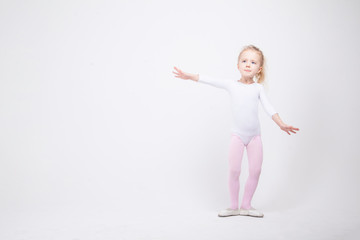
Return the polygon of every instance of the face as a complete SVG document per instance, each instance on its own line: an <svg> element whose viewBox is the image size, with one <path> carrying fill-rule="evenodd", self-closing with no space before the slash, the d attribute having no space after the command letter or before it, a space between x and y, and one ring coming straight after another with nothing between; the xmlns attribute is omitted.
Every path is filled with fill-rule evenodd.
<svg viewBox="0 0 360 240"><path fill-rule="evenodd" d="M260 60L260 56L256 51L252 50L246 50L241 54L240 59L238 63L238 68L240 72L243 77L247 77L252 79L256 74L260 72L262 68L260 65L261 64Z"/></svg>

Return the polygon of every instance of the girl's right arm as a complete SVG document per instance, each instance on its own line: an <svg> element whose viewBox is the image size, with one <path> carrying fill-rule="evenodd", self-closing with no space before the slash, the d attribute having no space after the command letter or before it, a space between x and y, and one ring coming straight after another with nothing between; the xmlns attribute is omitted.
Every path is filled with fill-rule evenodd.
<svg viewBox="0 0 360 240"><path fill-rule="evenodd" d="M220 79L216 78L201 74L195 74L187 73L175 67L173 68L178 72L172 72L177 75L176 77L187 80L191 80L207 84L220 88L227 90L229 90L230 84L231 82L227 79Z"/></svg>

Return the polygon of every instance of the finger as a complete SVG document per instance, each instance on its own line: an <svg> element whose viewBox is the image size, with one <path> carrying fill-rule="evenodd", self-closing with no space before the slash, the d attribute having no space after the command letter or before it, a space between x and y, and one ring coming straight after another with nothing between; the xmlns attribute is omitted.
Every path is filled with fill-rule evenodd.
<svg viewBox="0 0 360 240"><path fill-rule="evenodd" d="M179 68L173 67L175 68L177 72L182 73L182 72Z"/></svg>

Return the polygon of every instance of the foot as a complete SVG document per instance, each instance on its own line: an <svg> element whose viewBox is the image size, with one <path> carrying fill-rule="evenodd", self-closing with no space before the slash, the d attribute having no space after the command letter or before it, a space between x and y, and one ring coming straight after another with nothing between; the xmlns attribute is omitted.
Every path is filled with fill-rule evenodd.
<svg viewBox="0 0 360 240"><path fill-rule="evenodd" d="M239 213L239 215L246 216L259 217L263 217L264 215L263 213L257 210L256 209L251 207L250 209L246 209L240 208Z"/></svg>
<svg viewBox="0 0 360 240"><path fill-rule="evenodd" d="M240 215L240 210L238 209L234 209L228 208L224 210L221 210L218 214L219 217L223 217L234 216Z"/></svg>

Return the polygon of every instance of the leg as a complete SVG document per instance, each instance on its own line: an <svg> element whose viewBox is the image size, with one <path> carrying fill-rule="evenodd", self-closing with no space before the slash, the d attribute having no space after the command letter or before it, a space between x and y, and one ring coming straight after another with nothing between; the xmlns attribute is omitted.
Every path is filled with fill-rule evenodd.
<svg viewBox="0 0 360 240"><path fill-rule="evenodd" d="M258 184L258 181L260 176L263 158L263 149L262 145L261 136L257 135L250 141L246 148L247 148L247 152L249 165L249 175L246 184L245 188L244 195L241 207L243 209L250 209L251 207L251 201Z"/></svg>
<svg viewBox="0 0 360 240"><path fill-rule="evenodd" d="M241 164L245 146L239 137L235 135L232 135L230 146L229 163L229 189L230 193L231 209L237 209L238 207L239 189L240 187L239 182L239 178L241 170Z"/></svg>

